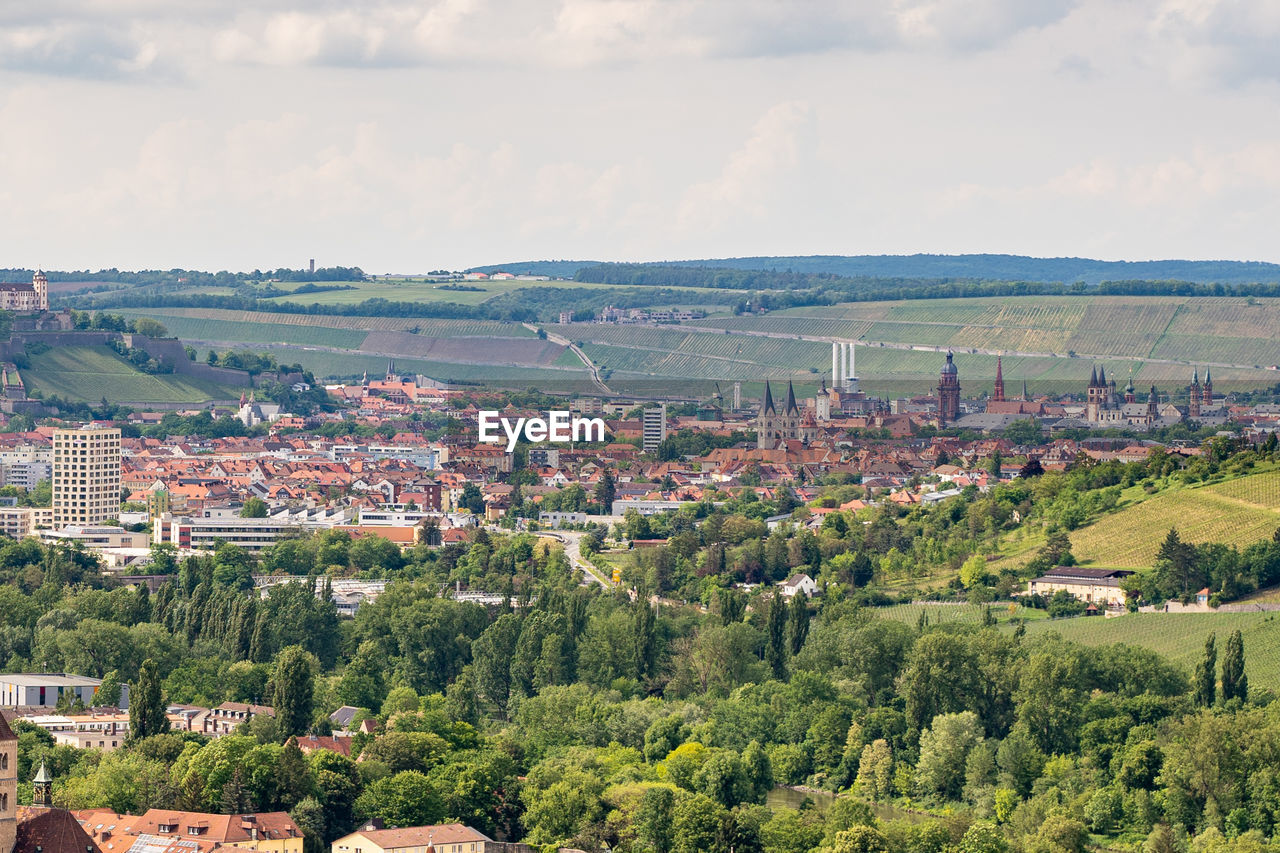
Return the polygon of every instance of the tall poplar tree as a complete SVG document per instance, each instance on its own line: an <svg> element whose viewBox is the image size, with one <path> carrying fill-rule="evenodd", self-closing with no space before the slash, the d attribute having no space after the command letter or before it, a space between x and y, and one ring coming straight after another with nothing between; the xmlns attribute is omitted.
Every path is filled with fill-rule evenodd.
<svg viewBox="0 0 1280 853"><path fill-rule="evenodd" d="M1221 669L1222 697L1225 702L1237 697L1242 701L1247 700L1247 676L1244 670L1244 653L1242 635L1238 628L1230 635L1226 645Z"/></svg>
<svg viewBox="0 0 1280 853"><path fill-rule="evenodd" d="M314 708L314 679L311 657L301 646L290 646L282 651L278 657L273 677L273 703L275 718L280 736L287 737L305 734L310 727Z"/></svg>
<svg viewBox="0 0 1280 853"><path fill-rule="evenodd" d="M169 731L169 725L162 693L161 681L154 660L147 658L141 665L135 688L131 690L129 699L130 737L135 740Z"/></svg>
<svg viewBox="0 0 1280 853"><path fill-rule="evenodd" d="M1205 645L1204 657L1198 665L1196 670L1194 682L1194 696L1197 706L1208 707L1214 705L1216 689L1216 656L1215 634L1210 634Z"/></svg>
<svg viewBox="0 0 1280 853"><path fill-rule="evenodd" d="M780 592L775 590L770 600L767 615L768 643L766 649L766 661L774 677L780 680L785 680L787 643L786 633L787 623L787 605Z"/></svg>
<svg viewBox="0 0 1280 853"><path fill-rule="evenodd" d="M789 610L788 629L788 634L790 650L793 656L799 654L807 637L810 621L810 613L807 594L802 590L798 590L792 598Z"/></svg>

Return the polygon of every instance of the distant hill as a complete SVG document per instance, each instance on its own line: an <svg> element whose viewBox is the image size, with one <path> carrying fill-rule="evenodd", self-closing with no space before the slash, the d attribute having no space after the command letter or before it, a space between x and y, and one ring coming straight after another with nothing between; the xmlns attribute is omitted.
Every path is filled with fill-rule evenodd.
<svg viewBox="0 0 1280 853"><path fill-rule="evenodd" d="M1083 258L1038 258L1014 255L978 254L953 255L919 254L915 255L862 255L768 256L677 261L652 261L651 265L826 274L853 277L932 279L971 279L992 281L1083 282L1146 280L1233 284L1280 281L1280 264L1250 261L1190 261L1186 260L1106 261ZM473 267L474 272L504 271L571 278L580 270L600 262L559 260L555 261L529 261Z"/></svg>
<svg viewBox="0 0 1280 853"><path fill-rule="evenodd" d="M468 268L467 272L476 272L491 273L500 271L520 275L543 275L555 278L571 279L579 269L597 264L599 261L547 260L541 261L525 261L479 266Z"/></svg>
<svg viewBox="0 0 1280 853"><path fill-rule="evenodd" d="M1185 260L1105 261L1082 258L1037 258L1024 256L987 254L955 255L916 254L907 256L887 255L842 256L772 256L661 262L666 265L831 274L854 277L923 278L965 278L985 280L1098 283L1104 281L1144 280L1175 280L1202 283L1238 284L1260 282L1280 282L1280 264L1249 261L1191 261Z"/></svg>

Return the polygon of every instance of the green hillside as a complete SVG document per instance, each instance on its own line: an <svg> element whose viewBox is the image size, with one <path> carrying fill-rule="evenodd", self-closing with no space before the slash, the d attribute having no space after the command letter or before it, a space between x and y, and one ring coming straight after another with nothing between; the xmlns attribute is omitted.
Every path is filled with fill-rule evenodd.
<svg viewBox="0 0 1280 853"><path fill-rule="evenodd" d="M1206 636L1216 632L1220 649L1231 631L1241 630L1244 642L1247 675L1251 689L1264 688L1280 692L1280 613L1255 613L1152 614L1129 614L1115 618L1085 617L1028 622L1027 629L1030 638L1049 631L1057 632L1065 639L1091 646L1124 643L1149 648L1166 657L1190 675L1203 653Z"/></svg>
<svg viewBox="0 0 1280 853"><path fill-rule="evenodd" d="M117 403L181 403L202 404L214 400L228 400L237 398L241 390L206 380L176 375L152 375L140 372L106 346L71 346L54 348L30 357L31 367L20 372L29 392L37 390L46 396L56 395L67 400L96 403L104 398Z"/></svg>
<svg viewBox="0 0 1280 853"><path fill-rule="evenodd" d="M584 351L623 388L669 389L674 396L695 395L715 381L786 379L812 384L830 372L830 339L858 340L857 369L866 391L886 397L928 392L935 384L943 351L954 349L965 395L979 396L990 389L998 354L1002 355L1006 386L1017 392L1025 381L1031 394L1080 393L1093 367L1100 364L1122 384L1131 377L1140 390L1155 384L1165 398L1180 399L1193 369L1211 365L1217 390L1269 387L1280 380L1280 341L1271 332L1280 326L1280 299L1098 296L1041 296L863 302L789 309L758 315L733 316L722 312L682 325L660 326L577 324L544 326L548 331L582 343ZM185 340L227 345L295 347L297 351L280 355L287 362L299 361L322 376L329 374L311 348L319 347L384 358L388 355L484 363L493 347L485 338L533 338L533 331L521 324L501 321L319 315L203 308L124 309L128 316L154 316ZM480 301L531 282L480 282L481 291L445 291L429 281L377 281L353 289L301 295L296 299L347 304L375 296L400 301L454 299ZM431 345L409 336L361 335L367 333L407 332L426 338L475 338L477 346L448 345L462 356L445 356L422 349ZM527 368L538 369L552 360L535 347L504 347L506 362L528 354Z"/></svg>
<svg viewBox="0 0 1280 853"><path fill-rule="evenodd" d="M1211 542L1242 546L1270 538L1280 526L1280 471L1272 471L1238 478L1210 486L1177 487L1132 504L1071 533L1072 552L1079 561L1111 567L1145 567L1153 564L1157 553L1170 528L1176 528L1184 541L1199 544ZM1142 494L1136 489L1129 493L1136 498Z"/></svg>

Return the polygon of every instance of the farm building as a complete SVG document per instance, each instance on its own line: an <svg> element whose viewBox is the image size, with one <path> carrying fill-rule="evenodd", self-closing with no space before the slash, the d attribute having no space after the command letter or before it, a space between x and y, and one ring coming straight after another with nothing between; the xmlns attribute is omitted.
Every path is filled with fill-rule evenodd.
<svg viewBox="0 0 1280 853"><path fill-rule="evenodd" d="M1057 566L1044 575L1029 581L1027 593L1050 596L1060 590L1064 590L1082 601L1108 607L1123 607L1125 603L1125 594L1120 585L1123 578L1133 574L1132 569L1086 568L1074 566Z"/></svg>

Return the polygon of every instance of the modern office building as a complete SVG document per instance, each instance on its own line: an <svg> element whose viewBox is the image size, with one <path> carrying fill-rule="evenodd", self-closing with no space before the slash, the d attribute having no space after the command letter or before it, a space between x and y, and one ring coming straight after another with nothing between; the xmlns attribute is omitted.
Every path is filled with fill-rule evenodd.
<svg viewBox="0 0 1280 853"><path fill-rule="evenodd" d="M97 525L118 515L121 503L121 430L96 423L92 423L77 429L58 429L53 436L52 501L54 526L59 528L68 525Z"/></svg>

